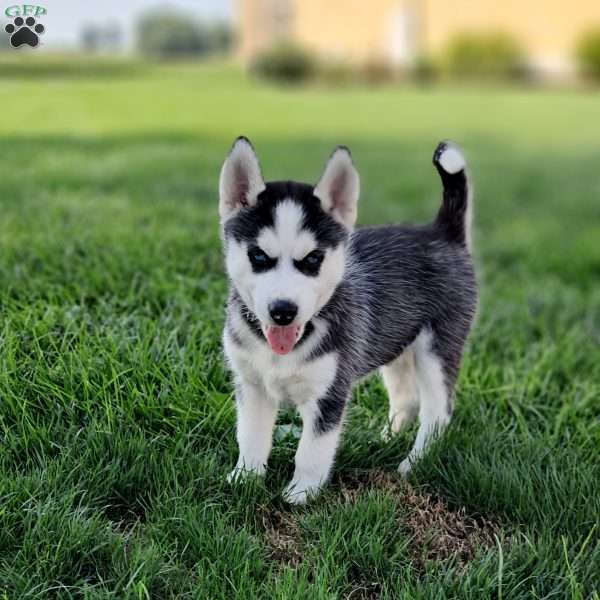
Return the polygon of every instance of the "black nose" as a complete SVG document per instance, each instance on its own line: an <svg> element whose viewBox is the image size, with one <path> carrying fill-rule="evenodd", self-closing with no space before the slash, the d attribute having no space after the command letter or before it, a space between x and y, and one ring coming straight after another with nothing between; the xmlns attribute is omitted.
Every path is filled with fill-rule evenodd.
<svg viewBox="0 0 600 600"><path fill-rule="evenodd" d="M270 316L277 325L285 326L290 324L296 316L299 308L293 302L286 300L276 300L269 305Z"/></svg>

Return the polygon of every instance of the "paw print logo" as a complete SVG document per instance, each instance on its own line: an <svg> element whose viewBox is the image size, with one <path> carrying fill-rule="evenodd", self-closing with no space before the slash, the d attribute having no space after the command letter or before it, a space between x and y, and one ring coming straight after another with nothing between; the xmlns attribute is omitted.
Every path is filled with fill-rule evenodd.
<svg viewBox="0 0 600 600"><path fill-rule="evenodd" d="M36 24L36 20L32 17L27 17L25 20L19 16L13 19L13 23L6 24L5 31L11 35L10 40L11 45L15 48L24 45L28 45L32 47L38 46L39 42L39 35L43 34L46 28L40 23Z"/></svg>

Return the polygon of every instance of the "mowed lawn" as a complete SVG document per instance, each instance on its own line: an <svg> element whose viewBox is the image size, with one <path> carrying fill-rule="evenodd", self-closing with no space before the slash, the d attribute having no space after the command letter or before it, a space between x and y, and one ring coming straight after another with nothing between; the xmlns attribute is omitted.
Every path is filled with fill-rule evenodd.
<svg viewBox="0 0 600 600"><path fill-rule="evenodd" d="M600 583L600 93L472 88L280 89L246 80L236 69L220 65L155 67L96 72L93 67L62 72L53 65L54 72L0 67L0 307L0 598L21 598L499 598L599 598ZM266 480L231 489L224 479L236 460L232 387L222 359L220 339L226 290L216 212L218 171L232 140L241 133L252 138L266 177L316 180L333 145L349 144L362 177L361 224L427 220L437 211L441 188L430 159L438 140L452 137L466 149L475 183L475 249L482 291L479 315L463 365L452 426L405 484L395 473L415 434L414 427L387 443L378 436L387 416L387 398L378 376L361 384L355 392L331 484L321 497L304 508L288 508L279 495L292 471L298 421L292 412L282 414Z"/></svg>

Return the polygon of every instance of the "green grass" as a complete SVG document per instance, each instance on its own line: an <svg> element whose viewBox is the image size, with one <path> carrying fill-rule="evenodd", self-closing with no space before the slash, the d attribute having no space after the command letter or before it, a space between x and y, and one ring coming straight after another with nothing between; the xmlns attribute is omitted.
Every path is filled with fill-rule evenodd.
<svg viewBox="0 0 600 600"><path fill-rule="evenodd" d="M600 95L594 94L489 89L274 89L245 80L236 70L217 65L148 67L112 77L67 68L38 79L36 67L25 77L0 65L1 339L0 398L0 598L362 598L599 598L600 557ZM389 487L365 476L371 469L393 473L411 444L414 428L387 444L378 437L387 409L382 383L375 377L357 388L331 487L309 507L289 509L278 495L291 473L295 440L280 430L266 480L233 490L223 480L236 458L231 385L221 357L220 338L226 289L216 217L218 170L232 139L242 132L254 139L267 178L316 179L333 144L350 145L364 182L359 217L361 223L425 220L435 213L441 192L429 157L439 138L453 137L467 149L476 187L476 251L483 298L461 375L454 424L410 478L415 490L441 498L450 509L499 524L497 543L480 549L464 567L451 558L419 564L409 533L410 507L402 507L402 484ZM302 558L297 564L277 551L272 532L280 531ZM367 481L348 494L356 480Z"/></svg>

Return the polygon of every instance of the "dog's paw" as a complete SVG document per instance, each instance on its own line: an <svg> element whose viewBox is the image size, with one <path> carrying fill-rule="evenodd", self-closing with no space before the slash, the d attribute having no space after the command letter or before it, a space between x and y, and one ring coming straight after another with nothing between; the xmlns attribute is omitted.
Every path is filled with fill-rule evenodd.
<svg viewBox="0 0 600 600"><path fill-rule="evenodd" d="M402 423L396 424L395 422L387 423L383 427L380 432L380 436L383 442L390 442L393 438L399 434L401 430L408 424L408 421Z"/></svg>
<svg viewBox="0 0 600 600"><path fill-rule="evenodd" d="M407 477L410 473L412 469L413 464L411 461L409 457L405 458L400 464L398 468L398 471L402 477Z"/></svg>
<svg viewBox="0 0 600 600"><path fill-rule="evenodd" d="M385 424L380 433L382 440L388 442L402 430L410 425L414 418L409 412L400 412L395 414L391 421L389 421Z"/></svg>
<svg viewBox="0 0 600 600"><path fill-rule="evenodd" d="M291 504L297 505L301 505L313 498L319 493L321 486L319 485L309 484L298 481L292 480L285 488L282 495L285 501Z"/></svg>
<svg viewBox="0 0 600 600"><path fill-rule="evenodd" d="M390 424L386 423L380 432L380 436L383 442L389 442L394 436L396 432L393 431Z"/></svg>
<svg viewBox="0 0 600 600"><path fill-rule="evenodd" d="M265 471L265 467L256 467L250 468L243 465L236 465L236 467L227 475L226 479L227 483L234 485L242 482L250 477L258 477L264 475Z"/></svg>
<svg viewBox="0 0 600 600"><path fill-rule="evenodd" d="M458 173L466 168L466 161L460 149L454 144L448 141L444 141L439 144L434 152L433 161L437 167L449 175L453 175Z"/></svg>

